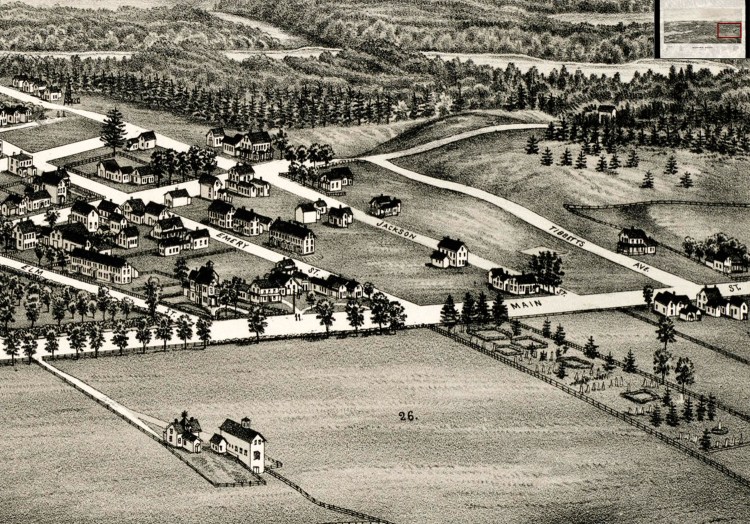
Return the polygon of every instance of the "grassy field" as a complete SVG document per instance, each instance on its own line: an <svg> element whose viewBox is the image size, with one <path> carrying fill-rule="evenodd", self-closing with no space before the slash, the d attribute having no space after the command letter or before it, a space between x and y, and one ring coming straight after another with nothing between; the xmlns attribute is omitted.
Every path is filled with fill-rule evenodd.
<svg viewBox="0 0 750 524"><path fill-rule="evenodd" d="M619 312L597 312L555 316L550 318L554 325L562 324L567 334L567 339L582 345L592 336L605 354L611 351L614 356L622 361L629 349L633 350L639 368L652 372L653 352L661 346L655 335L656 327ZM695 383L692 387L707 394L714 393L721 400L732 406L742 410L746 409L750 400L750 394L746 387L748 369L745 365L683 339L679 338L669 348L673 355L673 367L680 356L687 356L695 365ZM750 356L750 351L743 342L744 338L737 338L732 350L746 357ZM722 324L714 323L710 318L703 321L700 329L720 328ZM544 318L538 317L529 319L525 322L541 329ZM690 329L685 322L677 322L677 330ZM673 372L667 378L674 379Z"/></svg>
<svg viewBox="0 0 750 524"><path fill-rule="evenodd" d="M209 432L226 417L250 416L269 441L268 454L284 462L282 472L319 498L403 523L441 523L466 522L575 522L741 522L750 518L743 489L645 435L537 381L425 330L395 336L312 343L273 343L244 347L217 347L205 352L155 354L137 358L58 362L60 366L140 412L165 420L188 408ZM167 511L162 490L134 493L145 499L136 515ZM400 422L398 412L412 410L416 417L414 422ZM194 494L185 474L184 499ZM182 386L190 382L192 395L186 399ZM111 495L107 489L99 489L99 500ZM189 505L200 505L213 491ZM121 481L115 495L129 487ZM144 470L152 472L153 461Z"/></svg>
<svg viewBox="0 0 750 524"><path fill-rule="evenodd" d="M414 126L390 140L384 142L373 149L369 154L379 154L404 150L436 140L484 127L505 124L532 122L547 122L550 117L543 113L536 111L524 111L512 112L495 110L497 111L475 111L429 120Z"/></svg>
<svg viewBox="0 0 750 524"><path fill-rule="evenodd" d="M44 524L92 524L104 522L156 524L184 518L185 508L190 508L191 518L206 522L238 522L238 515L251 514L260 521L279 524L335 521L341 516L316 507L288 488L270 478L266 487L222 489L214 488L156 443L106 410L35 366L20 365L13 368L0 368L0 401L3 406L0 419L5 427L3 467L4 481L0 487L0 521L7 524L39 523ZM168 413L172 419L180 413Z"/></svg>
<svg viewBox="0 0 750 524"><path fill-rule="evenodd" d="M370 198L383 193L396 196L403 201L403 214L397 217L389 217L387 221L437 239L447 235L464 239L471 251L496 263L519 270L525 269L531 257L526 253L540 247L558 252L562 255L565 273L564 287L579 293L591 293L643 288L650 280L640 275L576 248L555 238L490 204L468 196L436 188L405 178L372 164L363 162L348 164L355 174L355 184L347 189L347 195L340 198L358 209L367 210Z"/></svg>
<svg viewBox="0 0 750 524"><path fill-rule="evenodd" d="M63 119L57 120L48 124L6 132L1 135L2 139L24 150L32 153L65 145L71 143L93 138L100 136L101 124L85 118L69 116Z"/></svg>
<svg viewBox="0 0 750 524"><path fill-rule="evenodd" d="M356 279L362 283L370 281L378 288L418 304L442 303L448 293L462 296L466 291L483 289L487 274L482 270L472 267L444 270L427 267L431 250L371 226L356 222L350 228L344 229L330 227L325 223L308 224L317 236L315 254L305 257L305 261L315 266ZM261 214L275 218L292 219L296 205L305 200L278 188L272 188L271 197L250 199L236 197L233 203L236 207L243 205ZM207 219L208 200L195 199L191 205L178 208L176 212L194 220ZM240 276L250 279L259 274L255 265L231 267L232 275L240 270ZM244 240L257 244L265 244L268 240L268 234L255 237L240 237ZM285 255L298 256L284 251Z"/></svg>

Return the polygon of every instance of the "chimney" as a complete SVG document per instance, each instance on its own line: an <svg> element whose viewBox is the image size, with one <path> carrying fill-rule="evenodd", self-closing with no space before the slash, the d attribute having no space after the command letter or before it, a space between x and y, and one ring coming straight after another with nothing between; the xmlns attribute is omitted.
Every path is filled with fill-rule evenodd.
<svg viewBox="0 0 750 524"><path fill-rule="evenodd" d="M251 419L248 417L244 417L241 421L241 426L244 428L251 428Z"/></svg>

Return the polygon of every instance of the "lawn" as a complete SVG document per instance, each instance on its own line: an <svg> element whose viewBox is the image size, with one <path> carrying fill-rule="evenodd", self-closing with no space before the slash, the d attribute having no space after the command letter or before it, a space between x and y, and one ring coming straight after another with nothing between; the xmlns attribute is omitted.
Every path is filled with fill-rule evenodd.
<svg viewBox="0 0 750 524"><path fill-rule="evenodd" d="M26 151L33 153L97 137L101 130L101 124L85 118L71 116L38 126L2 133L2 139Z"/></svg>
<svg viewBox="0 0 750 524"><path fill-rule="evenodd" d="M448 293L461 297L466 291L483 289L486 281L486 272L475 267L441 270L426 266L432 250L371 226L356 221L349 229L334 228L322 223L308 225L317 234L315 254L305 257L305 261L317 267L355 279L363 283L369 281L382 290L418 304L442 303ZM244 205L261 214L274 218L293 219L295 206L305 200L290 193L274 187L269 198L249 198L235 197L233 204L237 207ZM192 205L178 208L174 212L199 221L207 217L208 200L194 199ZM231 267L231 273L251 279L258 274L254 265L243 267L239 265ZM268 234L255 237L240 237L248 242L263 244L268 241ZM280 251L286 255L294 257L299 255Z"/></svg>
<svg viewBox="0 0 750 524"><path fill-rule="evenodd" d="M545 122L549 120L549 115L536 111L522 111L512 112L497 110L490 110L486 111L474 111L430 119L413 126L391 139L373 148L368 154L381 154L405 150L423 144L469 131L495 125L534 122Z"/></svg>
<svg viewBox="0 0 750 524"><path fill-rule="evenodd" d="M564 326L568 340L584 345L591 335L600 347L599 351L605 354L611 351L616 358L622 360L627 354L628 350L632 349L639 367L652 373L653 352L661 346L656 337L656 327L619 312L603 312L561 315L552 317L553 327L559 323ZM680 356L684 356L689 358L695 365L695 383L692 388L707 394L714 393L719 399L740 410L746 410L750 399L750 392L746 389L748 367L740 363L681 338L677 338L675 343L670 345L669 349L673 355L672 367ZM732 350L747 357L749 353L744 338L737 337ZM524 321L540 329L544 320L541 316ZM712 319L705 319L702 329L719 328L720 324L713 324ZM686 327L687 323L677 322L676 326L679 331ZM670 372L669 379L674 380L674 374Z"/></svg>
<svg viewBox="0 0 750 524"><path fill-rule="evenodd" d="M139 412L165 420L187 408L208 432L228 417L251 416L254 426L268 439L268 454L285 463L281 472L323 500L367 512L400 523L454 523L460 507L462 522L694 522L720 520L742 522L749 518L744 489L646 435L542 383L428 331L410 331L396 336L357 338L331 342L277 342L248 347L218 346L204 352L153 354L135 358L65 361L57 364ZM132 496L144 497L136 515L166 511L163 489L136 492ZM99 501L128 488L123 482L111 495L104 484L97 492ZM189 503L192 515L201 516L203 497ZM412 411L416 418L411 422L400 420L399 411ZM183 392L186 382L192 385L189 400ZM149 474L156 468L152 460L143 468ZM183 488L186 501L192 495L189 484ZM102 505L112 512L122 506L119 501L112 506ZM180 507L170 499L169 507Z"/></svg>
<svg viewBox="0 0 750 524"><path fill-rule="evenodd" d="M156 524L184 518L185 508L189 507L191 517L204 522L236 522L239 515L251 514L261 522L298 524L340 520L340 516L312 505L295 492L266 475L268 483L266 487L215 489L161 446L97 404L37 367L24 365L0 368L0 402L3 406L0 417L4 427L3 483L0 487L0 521L9 524L36 522L42 524L121 522ZM171 418L179 414L168 413Z"/></svg>
<svg viewBox="0 0 750 524"><path fill-rule="evenodd" d="M367 210L371 198L382 193L393 195L403 200L402 215L395 217L388 217L387 221L437 239L447 235L464 240L472 252L497 263L520 271L526 268L531 258L529 253L538 252L540 247L558 252L562 256L565 274L564 287L581 294L639 289L652 281L636 273L572 246L528 224L493 205L472 197L437 188L411 180L369 163L360 162L348 164L355 176L355 184L347 188L347 195L339 198L360 210Z"/></svg>

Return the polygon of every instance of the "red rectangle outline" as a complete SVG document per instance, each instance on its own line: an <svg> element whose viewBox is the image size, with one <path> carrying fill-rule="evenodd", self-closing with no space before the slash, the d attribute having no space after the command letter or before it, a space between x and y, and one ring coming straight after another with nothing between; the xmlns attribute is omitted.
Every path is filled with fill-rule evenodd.
<svg viewBox="0 0 750 524"><path fill-rule="evenodd" d="M717 22L717 39L735 39L737 38L742 39L742 22ZM740 33L739 37L731 36L720 36L720 26L722 25L739 25L740 27Z"/></svg>

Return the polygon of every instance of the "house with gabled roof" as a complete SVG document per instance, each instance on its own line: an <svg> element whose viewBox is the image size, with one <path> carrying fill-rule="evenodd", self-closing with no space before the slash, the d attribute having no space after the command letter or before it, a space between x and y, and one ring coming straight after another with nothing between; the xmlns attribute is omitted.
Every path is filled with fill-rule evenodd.
<svg viewBox="0 0 750 524"><path fill-rule="evenodd" d="M223 153L233 157L239 156L239 152L244 135L238 133L233 136L225 136L222 141L222 149Z"/></svg>
<svg viewBox="0 0 750 524"><path fill-rule="evenodd" d="M705 286L698 294L696 298L696 306L700 309L707 315L715 317L720 317L723 313L724 306L726 302L719 289L715 286Z"/></svg>
<svg viewBox="0 0 750 524"><path fill-rule="evenodd" d="M142 133L138 136L138 146L140 150L146 150L155 148L157 140L155 132L151 130L152 131L146 131Z"/></svg>
<svg viewBox="0 0 750 524"><path fill-rule="evenodd" d="M351 170L348 166L340 166L332 168L328 171L321 174L317 182L317 187L327 192L337 192L341 191L348 186L353 185L354 176Z"/></svg>
<svg viewBox="0 0 750 524"><path fill-rule="evenodd" d="M150 201L145 205L144 222L145 225L155 226L158 221L166 219L170 217L170 213L166 205L151 201Z"/></svg>
<svg viewBox="0 0 750 524"><path fill-rule="evenodd" d="M233 218L236 210L232 204L220 199L217 199L212 201L208 208L208 217L211 224L222 228L229 229L233 229Z"/></svg>
<svg viewBox="0 0 750 524"><path fill-rule="evenodd" d="M50 194L52 203L58 205L65 204L68 200L70 185L71 184L69 174L64 169L60 168L54 171L47 171L42 173L34 178L32 183L35 190L45 190Z"/></svg>
<svg viewBox="0 0 750 524"><path fill-rule="evenodd" d="M51 205L51 196L45 189L35 190L30 186L25 193L24 197L27 201L27 212L31 212L46 208Z"/></svg>
<svg viewBox="0 0 750 524"><path fill-rule="evenodd" d="M204 199L211 200L220 199L219 191L223 189L223 182L216 176L205 173L199 177L200 197Z"/></svg>
<svg viewBox="0 0 750 524"><path fill-rule="evenodd" d="M277 247L303 255L313 254L315 249L315 235L313 231L308 228L303 224L297 222L281 220L280 217L273 222L269 228L269 245Z"/></svg>
<svg viewBox="0 0 750 524"><path fill-rule="evenodd" d="M459 239L453 239L447 236L446 236L437 244L437 251L438 251L447 255L448 261L448 267L465 267L468 263L468 255L469 253L467 245Z"/></svg>
<svg viewBox="0 0 750 524"><path fill-rule="evenodd" d="M163 441L169 446L181 448L193 453L200 453L202 444L200 437L202 429L198 419L188 416L187 412L183 412L181 420L176 418L163 429Z"/></svg>
<svg viewBox="0 0 750 524"><path fill-rule="evenodd" d="M353 210L349 207L342 207L341 205L338 207L331 207L328 214L328 224L334 227L343 228L348 228L349 225L353 223Z"/></svg>
<svg viewBox="0 0 750 524"><path fill-rule="evenodd" d="M74 202L69 213L68 222L78 222L84 225L89 233L94 233L99 229L100 223L99 213L96 207L83 200L79 200Z"/></svg>
<svg viewBox="0 0 750 524"><path fill-rule="evenodd" d="M188 297L190 301L206 308L215 308L218 304L218 291L221 281L217 272L215 271L213 262L209 260L205 265L195 270L191 270L186 281L184 292L184 296Z"/></svg>
<svg viewBox="0 0 750 524"><path fill-rule="evenodd" d="M156 180L156 175L154 170L150 164L138 166L130 168L131 170L130 179L132 184L137 185L146 185L155 184Z"/></svg>
<svg viewBox="0 0 750 524"><path fill-rule="evenodd" d="M496 289L510 294L519 295L530 295L539 293L540 289L536 276L530 273L512 274L501 268L494 268L489 271L488 276L489 284Z"/></svg>
<svg viewBox="0 0 750 524"><path fill-rule="evenodd" d="M70 268L71 272L80 274L94 278L98 280L119 284L128 284L139 275L138 271L130 265L128 261L122 257L98 252L92 249L88 249L74 248L71 252Z"/></svg>
<svg viewBox="0 0 750 524"><path fill-rule="evenodd" d="M210 233L208 229L204 228L197 228L194 230L188 230L184 236L184 243L183 249L195 250L207 248L210 240Z"/></svg>
<svg viewBox="0 0 750 524"><path fill-rule="evenodd" d="M295 209L295 220L302 224L316 223L321 218L321 213L314 203L310 202L302 202Z"/></svg>
<svg viewBox="0 0 750 524"><path fill-rule="evenodd" d="M118 233L128 226L129 222L123 214L119 213L111 213L108 218L104 219L100 219L100 228L105 225L114 233Z"/></svg>
<svg viewBox="0 0 750 524"><path fill-rule="evenodd" d="M226 419L219 429L219 433L226 441L226 452L239 460L257 474L265 473L265 447L266 441L265 437L251 427L251 421L248 417L244 417L239 423L231 419Z"/></svg>
<svg viewBox="0 0 750 524"><path fill-rule="evenodd" d="M354 299L361 298L363 294L363 287L360 283L353 279L349 279L338 275L330 274L326 278L314 277L310 277L311 289L312 291L323 295L332 297L335 299Z"/></svg>
<svg viewBox="0 0 750 524"><path fill-rule="evenodd" d="M97 176L100 178L118 183L129 184L131 180L132 167L124 170L117 161L116 159L111 158L100 161L97 165Z"/></svg>
<svg viewBox="0 0 750 524"><path fill-rule="evenodd" d="M598 120L600 123L605 120L612 120L616 118L617 113L617 109L615 105L607 104L600 104L597 108L597 112Z"/></svg>
<svg viewBox="0 0 750 524"><path fill-rule="evenodd" d="M232 226L234 231L240 234L248 236L257 236L265 233L273 222L272 218L256 213L253 209L247 210L244 206L237 209L233 215Z"/></svg>
<svg viewBox="0 0 750 524"><path fill-rule="evenodd" d="M35 248L39 242L38 233L39 235L39 227L29 219L21 220L14 225L11 233L14 240L14 244L17 250L21 251Z"/></svg>
<svg viewBox="0 0 750 524"><path fill-rule="evenodd" d="M206 145L209 147L217 148L222 146L223 141L226 135L224 129L220 127L209 129L206 135Z"/></svg>
<svg viewBox="0 0 750 524"><path fill-rule="evenodd" d="M239 146L239 153L238 155L241 159L256 162L268 161L273 159L273 155L272 140L268 132L264 131L247 133L243 136Z"/></svg>
<svg viewBox="0 0 750 524"><path fill-rule="evenodd" d="M676 293L669 291L663 291L655 294L653 301L653 310L657 313L669 317L674 317L679 316L680 312L686 307L691 304L689 297L685 295L677 295Z"/></svg>
<svg viewBox="0 0 750 524"><path fill-rule="evenodd" d="M33 164L33 157L30 155L22 152L18 152L9 156L8 161L8 171L13 174L26 178L27 177L33 177L37 175L37 169Z"/></svg>
<svg viewBox="0 0 750 524"><path fill-rule="evenodd" d="M239 163L229 170L226 186L228 191L250 198L263 197L270 197L270 184L261 178L256 178L254 169L249 163Z"/></svg>
<svg viewBox="0 0 750 524"><path fill-rule="evenodd" d="M162 219L157 221L151 231L150 236L158 240L169 238L182 238L185 232L185 228L183 224L182 219L178 216L173 216L171 217Z"/></svg>
<svg viewBox="0 0 750 524"><path fill-rule="evenodd" d="M9 193L0 205L0 211L4 217L24 215L27 211L28 199L21 195L14 193Z"/></svg>
<svg viewBox="0 0 750 524"><path fill-rule="evenodd" d="M129 221L135 224L145 224L145 216L146 206L142 199L130 197L122 206L122 213L126 218Z"/></svg>
<svg viewBox="0 0 750 524"><path fill-rule="evenodd" d="M111 201L112 200L102 199L97 206L97 209L101 219L109 219L110 215L115 214L121 214L122 211L121 206Z"/></svg>
<svg viewBox="0 0 750 524"><path fill-rule="evenodd" d="M185 206L191 204L192 198L186 189L176 189L166 192L164 198L164 204L169 208L173 208Z"/></svg>
<svg viewBox="0 0 750 524"><path fill-rule="evenodd" d="M369 205L369 213L374 216L381 218L400 215L401 210L401 200L391 196L384 195L381 193L382 195L371 198Z"/></svg>
<svg viewBox="0 0 750 524"><path fill-rule="evenodd" d="M72 251L74 248L89 249L91 246L90 238L91 234L81 222L74 221L66 224L60 224L51 229L48 234L48 244L53 247L68 252Z"/></svg>
<svg viewBox="0 0 750 524"><path fill-rule="evenodd" d="M691 303L680 310L679 317L681 320L689 322L699 321L702 319L703 311L693 304Z"/></svg>
<svg viewBox="0 0 750 524"><path fill-rule="evenodd" d="M139 239L139 229L135 226L128 226L121 229L114 237L114 241L117 246L126 249L134 249L138 247Z"/></svg>
<svg viewBox="0 0 750 524"><path fill-rule="evenodd" d="M724 308L724 315L735 320L748 320L748 306L747 302L744 298L737 296L732 296L727 299Z"/></svg>
<svg viewBox="0 0 750 524"><path fill-rule="evenodd" d="M616 248L617 253L621 253L631 256L636 255L655 254L658 243L646 234L644 230L633 227L629 227L621 230L618 236L618 242Z"/></svg>

